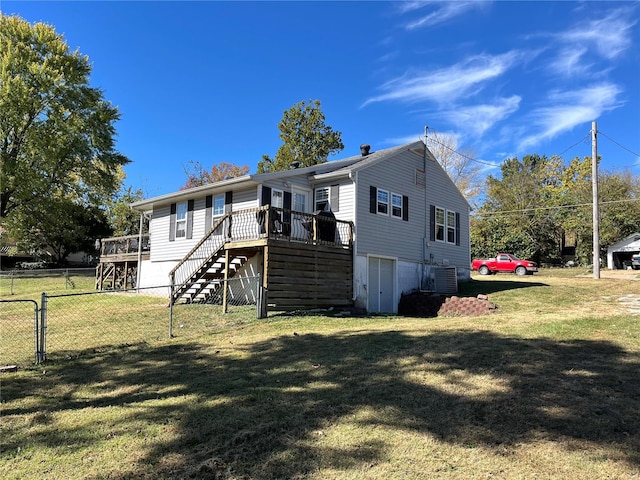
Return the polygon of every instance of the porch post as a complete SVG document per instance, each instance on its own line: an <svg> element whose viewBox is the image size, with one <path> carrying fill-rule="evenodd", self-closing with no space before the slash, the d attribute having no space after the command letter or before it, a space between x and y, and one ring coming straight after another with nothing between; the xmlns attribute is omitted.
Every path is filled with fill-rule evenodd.
<svg viewBox="0 0 640 480"><path fill-rule="evenodd" d="M139 293L140 289L140 278L142 255L142 237L144 212L140 213L139 227L138 250L138 254L136 274L136 292Z"/></svg>
<svg viewBox="0 0 640 480"><path fill-rule="evenodd" d="M230 263L230 256L228 248L225 252L225 266L223 282L223 312L224 314L228 313L228 292L229 284L228 286L229 270L230 266L229 261Z"/></svg>

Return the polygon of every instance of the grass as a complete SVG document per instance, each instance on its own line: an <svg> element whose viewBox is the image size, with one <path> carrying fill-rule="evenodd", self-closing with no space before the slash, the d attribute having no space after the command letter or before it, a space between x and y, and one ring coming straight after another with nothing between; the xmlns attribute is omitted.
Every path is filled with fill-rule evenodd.
<svg viewBox="0 0 640 480"><path fill-rule="evenodd" d="M495 315L469 318L340 317L273 315L259 322L252 311L235 310L227 317L211 306L177 312L176 339L165 336L95 348L96 338L76 342L77 348L52 355L45 365L1 375L0 474L4 479L43 478L122 479L142 478L303 479L511 478L637 478L640 471L640 322L618 299L626 295L640 295L640 282L583 278L543 270L540 275L522 278L511 276L474 277L460 295L486 294L499 306ZM134 300L124 296L119 303L132 303L132 318L144 317L146 309L136 309ZM166 315L159 305L155 315Z"/></svg>

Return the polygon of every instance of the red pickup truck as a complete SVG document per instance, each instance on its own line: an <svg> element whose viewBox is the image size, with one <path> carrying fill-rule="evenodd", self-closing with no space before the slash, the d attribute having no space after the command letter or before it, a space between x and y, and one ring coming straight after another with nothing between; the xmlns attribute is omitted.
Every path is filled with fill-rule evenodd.
<svg viewBox="0 0 640 480"><path fill-rule="evenodd" d="M515 273L518 275L523 275L532 274L538 271L537 264L531 261L518 259L511 254L499 253L496 258L477 260L473 260L471 266L471 271L477 271L483 275L488 275L503 272Z"/></svg>

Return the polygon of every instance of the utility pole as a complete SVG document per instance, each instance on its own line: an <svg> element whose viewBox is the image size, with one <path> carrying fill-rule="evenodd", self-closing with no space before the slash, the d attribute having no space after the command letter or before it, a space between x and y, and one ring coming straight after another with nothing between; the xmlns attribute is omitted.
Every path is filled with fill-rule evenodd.
<svg viewBox="0 0 640 480"><path fill-rule="evenodd" d="M599 229L599 216L598 195L597 150L597 124L593 120L591 134L592 132L592 191L593 213L593 276L596 280L600 278L600 252Z"/></svg>

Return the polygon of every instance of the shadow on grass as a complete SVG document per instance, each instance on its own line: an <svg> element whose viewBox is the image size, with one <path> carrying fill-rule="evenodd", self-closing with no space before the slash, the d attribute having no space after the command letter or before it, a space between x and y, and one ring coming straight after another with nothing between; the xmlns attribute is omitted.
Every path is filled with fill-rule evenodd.
<svg viewBox="0 0 640 480"><path fill-rule="evenodd" d="M214 350L211 346L187 344L158 347L141 346L80 355L77 359L52 365L52 372L37 382L9 378L3 381L3 396L6 402L18 397L44 396L32 409L4 409L4 415L37 413L45 420L55 412L111 406L135 406L136 418L152 424L173 424L177 432L168 443L156 443L139 463L108 474L109 478L224 478L230 472L239 478L289 478L302 476L319 468L346 469L384 460L389 444L379 441L360 442L357 447L324 446L317 442L317 432L340 423L357 422L428 434L450 444L482 446L491 450L545 439L586 441L607 454L640 468L640 385L637 381L640 359L608 341L558 341L504 337L488 332L466 331L442 332L384 332L358 331L327 336L314 334L284 336L243 348ZM48 430L29 439L45 446L65 445L75 449L103 439L93 438L90 429L78 431L48 421ZM72 395L75 390L86 388L87 383L98 385L106 392L87 399ZM193 394L194 402L158 402ZM364 418L352 416L365 409L377 412ZM58 396L50 394L62 383L66 394ZM20 444L2 446L8 453ZM168 456L174 459L169 466L163 459Z"/></svg>
<svg viewBox="0 0 640 480"><path fill-rule="evenodd" d="M475 296L478 294L492 294L497 292L536 287L548 287L549 285L545 283L534 281L523 281L504 279L506 280L491 280L487 279L479 280L473 279L467 282L459 283L459 296Z"/></svg>

